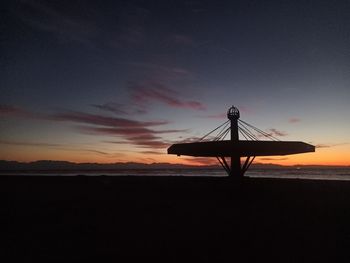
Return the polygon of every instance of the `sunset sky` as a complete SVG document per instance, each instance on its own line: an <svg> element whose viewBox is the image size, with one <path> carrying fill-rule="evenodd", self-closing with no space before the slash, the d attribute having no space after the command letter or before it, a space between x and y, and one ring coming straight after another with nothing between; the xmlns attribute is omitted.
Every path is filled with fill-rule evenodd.
<svg viewBox="0 0 350 263"><path fill-rule="evenodd" d="M257 162L274 163L287 165L302 164L350 165L350 1L195 1L27 1L3 1L0 72L0 159L21 161L50 160L64 160L76 162L164 162L202 164L208 160L166 155L168 145L188 139L200 137L226 121L225 111L233 104L240 109L242 119L283 140L303 141L317 146L316 153L266 158L257 158Z"/></svg>

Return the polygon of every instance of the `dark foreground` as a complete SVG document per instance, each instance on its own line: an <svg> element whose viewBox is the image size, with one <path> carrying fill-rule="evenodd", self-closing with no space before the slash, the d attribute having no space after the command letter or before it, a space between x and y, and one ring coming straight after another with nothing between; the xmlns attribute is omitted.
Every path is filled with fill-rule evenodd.
<svg viewBox="0 0 350 263"><path fill-rule="evenodd" d="M116 262L158 260L165 262L181 262L185 261L198 262L232 262L244 258L251 261L306 262L336 262L346 255L350 246L350 182L328 181L262 179L228 180L228 178L134 177L86 177L82 176L70 177L29 177L1 176L0 181L1 199L6 202L1 208L1 216L5 223L2 227L2 238L5 242L5 255L9 262L21 260L25 262L34 262L40 258L49 262L81 262L92 260L96 262L107 259Z"/></svg>

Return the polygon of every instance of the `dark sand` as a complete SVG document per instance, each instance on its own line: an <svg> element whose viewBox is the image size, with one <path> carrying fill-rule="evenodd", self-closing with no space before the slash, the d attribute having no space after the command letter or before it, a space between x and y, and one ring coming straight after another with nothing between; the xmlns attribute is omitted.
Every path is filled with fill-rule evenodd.
<svg viewBox="0 0 350 263"><path fill-rule="evenodd" d="M84 176L68 177L49 177L1 176L0 180L1 198L5 203L1 207L1 216L4 220L2 238L5 242L5 255L10 259L2 262L12 262L20 259L24 262L34 262L38 259L43 259L49 262L86 262L90 260L97 262L105 259L115 262L159 260L166 262L229 262L243 262L238 258L262 262L268 261L289 262L337 262L350 251L350 182L276 179L258 179L230 180L226 178L136 177L88 177Z"/></svg>

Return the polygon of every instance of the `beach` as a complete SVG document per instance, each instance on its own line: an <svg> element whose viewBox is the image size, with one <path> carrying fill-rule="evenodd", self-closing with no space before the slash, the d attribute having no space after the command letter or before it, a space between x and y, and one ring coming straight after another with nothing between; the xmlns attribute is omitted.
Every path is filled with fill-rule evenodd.
<svg viewBox="0 0 350 263"><path fill-rule="evenodd" d="M242 258L253 261L270 260L282 262L337 262L344 256L350 243L350 181L252 178L245 178L241 180L233 178L121 176L0 176L1 194L6 203L2 207L2 217L5 221L3 235L6 241L5 250L9 259L31 262L41 259L51 262L98 260L105 259L128 261L153 260L161 260L165 262L181 262L185 260L195 262L213 262L232 261Z"/></svg>

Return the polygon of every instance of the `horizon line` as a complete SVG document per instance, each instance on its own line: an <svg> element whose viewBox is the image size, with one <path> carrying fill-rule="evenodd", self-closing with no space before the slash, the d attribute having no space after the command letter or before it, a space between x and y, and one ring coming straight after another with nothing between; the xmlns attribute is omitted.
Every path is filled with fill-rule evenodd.
<svg viewBox="0 0 350 263"><path fill-rule="evenodd" d="M15 162L23 164L29 164L39 162L63 162L70 163L75 165L90 164L104 165L127 164L152 165L162 164L165 165L182 166L187 167L185 166L194 167L212 167L216 166L220 167L220 165L218 164L188 164L180 163L158 162L148 163L138 162L134 162L130 161L126 162L110 162L106 163L96 162L77 162L65 160L55 160L45 159L29 161L27 162L23 161L11 160L7 160L1 159L0 162ZM258 165L262 165L266 166L270 165L284 167L305 167L309 166L316 167L314 166L321 167L350 167L350 164L346 165L328 164L294 164L288 165L273 163L265 163L257 162L252 164L253 166Z"/></svg>

